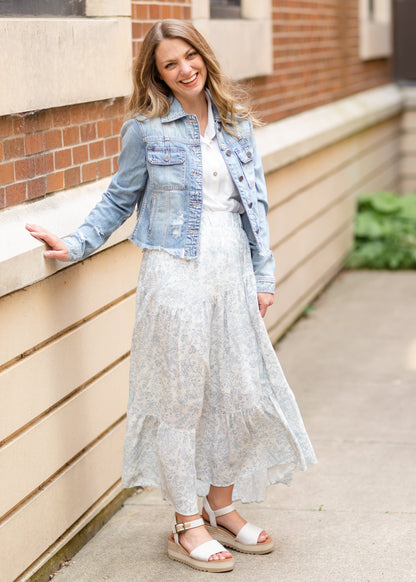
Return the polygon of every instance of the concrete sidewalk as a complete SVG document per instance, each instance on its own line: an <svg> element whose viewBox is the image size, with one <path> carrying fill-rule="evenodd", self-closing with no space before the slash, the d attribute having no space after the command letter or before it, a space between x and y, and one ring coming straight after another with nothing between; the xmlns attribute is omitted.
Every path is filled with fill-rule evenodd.
<svg viewBox="0 0 416 582"><path fill-rule="evenodd" d="M302 582L416 582L416 273L410 272L348 272L341 274L316 303L309 316L299 321L278 345L277 352L296 396L320 463L306 472L296 474L291 488L279 485L270 488L266 503L243 506L242 513L249 520L264 527L275 539L276 549L271 555L255 556L234 553L235 571L223 575L227 581ZM196 571L167 559L166 543L173 512L154 489L133 496L102 530L53 578L58 582L148 582L160 580L213 580L214 575Z"/></svg>

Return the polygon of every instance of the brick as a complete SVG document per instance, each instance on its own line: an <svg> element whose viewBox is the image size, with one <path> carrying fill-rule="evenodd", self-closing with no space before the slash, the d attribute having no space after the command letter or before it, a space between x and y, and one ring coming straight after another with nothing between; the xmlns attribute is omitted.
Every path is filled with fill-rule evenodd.
<svg viewBox="0 0 416 582"><path fill-rule="evenodd" d="M12 162L8 162L6 163L0 164L0 184L3 185L8 184L14 181L15 179L14 167L14 163Z"/></svg>
<svg viewBox="0 0 416 582"><path fill-rule="evenodd" d="M1 117L0 118L0 136L1 138L6 137L11 137L13 134L13 118L10 116L3 116Z"/></svg>
<svg viewBox="0 0 416 582"><path fill-rule="evenodd" d="M78 144L80 140L80 131L78 126L73 126L69 127L62 130L63 144L66 147L72 145Z"/></svg>
<svg viewBox="0 0 416 582"><path fill-rule="evenodd" d="M61 108L57 108L52 111L53 124L55 127L68 126L70 125L71 121L70 109L67 107L63 107Z"/></svg>
<svg viewBox="0 0 416 582"><path fill-rule="evenodd" d="M64 171L64 185L65 189L69 188L74 187L80 184L81 179L80 174L80 168L81 167L77 166Z"/></svg>
<svg viewBox="0 0 416 582"><path fill-rule="evenodd" d="M24 137L18 137L4 140L3 145L3 152L5 160L13 159L22 157L24 154Z"/></svg>
<svg viewBox="0 0 416 582"><path fill-rule="evenodd" d="M5 188L0 188L0 209L4 208L6 204L5 195Z"/></svg>
<svg viewBox="0 0 416 582"><path fill-rule="evenodd" d="M88 145L79 145L81 146L74 147L72 151L73 162L75 165L79 165L84 163L88 161L89 160Z"/></svg>
<svg viewBox="0 0 416 582"><path fill-rule="evenodd" d="M25 136L25 149L26 155L30 155L44 151L44 137L43 133L35 133L37 134L32 134Z"/></svg>
<svg viewBox="0 0 416 582"><path fill-rule="evenodd" d="M53 122L51 110L41 110L14 116L13 121L14 134L18 134L22 133L27 134L47 130L52 126Z"/></svg>
<svg viewBox="0 0 416 582"><path fill-rule="evenodd" d="M15 162L15 170L16 180L19 181L23 180L27 180L35 176L36 171L35 168L35 161L33 157L29 158L24 158Z"/></svg>
<svg viewBox="0 0 416 582"><path fill-rule="evenodd" d="M3 161L4 157L3 149L3 145L0 141L0 162Z"/></svg>
<svg viewBox="0 0 416 582"><path fill-rule="evenodd" d="M92 163L84 164L81 169L82 173L82 182L86 182L94 180L98 179L97 178L97 163L95 162L90 162Z"/></svg>
<svg viewBox="0 0 416 582"><path fill-rule="evenodd" d="M133 19L142 20L147 20L149 17L148 6L146 5L142 5L138 4L140 5L133 5Z"/></svg>
<svg viewBox="0 0 416 582"><path fill-rule="evenodd" d="M72 106L70 110L71 123L75 125L76 124L81 124L86 122L90 119L89 115L89 111L88 104L78 104Z"/></svg>
<svg viewBox="0 0 416 582"><path fill-rule="evenodd" d="M119 168L118 165L118 156L116 156L112 158L112 172L113 174L117 172Z"/></svg>
<svg viewBox="0 0 416 582"><path fill-rule="evenodd" d="M96 101L88 104L88 105L90 120L97 120L103 118L104 102L102 101Z"/></svg>
<svg viewBox="0 0 416 582"><path fill-rule="evenodd" d="M90 123L82 125L81 125L80 129L81 141L84 142L91 141L95 139L96 139L96 124L94 123Z"/></svg>
<svg viewBox="0 0 416 582"><path fill-rule="evenodd" d="M63 143L62 138L62 130L58 129L53 129L44 133L44 138L45 150L49 150L61 148Z"/></svg>
<svg viewBox="0 0 416 582"><path fill-rule="evenodd" d="M51 173L54 169L54 157L52 153L45 154L39 155L34 157L36 175L41 175Z"/></svg>
<svg viewBox="0 0 416 582"><path fill-rule="evenodd" d="M26 182L22 182L14 184L5 187L5 206L8 207L18 204L26 200Z"/></svg>
<svg viewBox="0 0 416 582"><path fill-rule="evenodd" d="M124 117L117 117L112 120L112 134L117 136L120 134L121 128L125 120Z"/></svg>
<svg viewBox="0 0 416 582"><path fill-rule="evenodd" d="M112 175L112 166L111 159L105 159L97 162L97 166L98 178L101 178Z"/></svg>
<svg viewBox="0 0 416 582"><path fill-rule="evenodd" d="M132 38L135 39L139 39L143 37L143 25L142 23L134 22L132 24Z"/></svg>
<svg viewBox="0 0 416 582"><path fill-rule="evenodd" d="M64 186L64 174L63 170L58 172L51 173L46 176L46 193L49 193L57 191L62 190Z"/></svg>
<svg viewBox="0 0 416 582"><path fill-rule="evenodd" d="M68 149L56 151L54 154L55 165L55 169L60 169L68 167L72 165L72 162L71 149L68 148Z"/></svg>
<svg viewBox="0 0 416 582"><path fill-rule="evenodd" d="M149 6L149 15L151 20L156 20L160 19L160 9L159 5L155 4L153 6L153 4Z"/></svg>
<svg viewBox="0 0 416 582"><path fill-rule="evenodd" d="M103 108L103 114L104 118L111 118L118 115L119 113L119 105L117 101L115 100L109 100L104 103Z"/></svg>
<svg viewBox="0 0 416 582"><path fill-rule="evenodd" d="M27 182L27 196L29 200L42 197L46 194L46 177L36 178L31 180Z"/></svg>
<svg viewBox="0 0 416 582"><path fill-rule="evenodd" d="M168 5L165 5L161 6L161 19L166 19L170 18L171 12L171 7Z"/></svg>
<svg viewBox="0 0 416 582"><path fill-rule="evenodd" d="M114 156L114 155L119 153L119 138L117 137L112 137L105 140L105 155L108 156Z"/></svg>
<svg viewBox="0 0 416 582"><path fill-rule="evenodd" d="M177 19L183 19L184 15L183 10L183 8L179 6L173 6L173 13L172 18Z"/></svg>
<svg viewBox="0 0 416 582"><path fill-rule="evenodd" d="M97 158L102 158L104 154L104 142L102 141L96 141L98 142L93 142L89 144L89 156L90 160L99 159Z"/></svg>
<svg viewBox="0 0 416 582"><path fill-rule="evenodd" d="M101 120L97 122L97 137L106 137L111 135L112 133L112 125L111 120L107 119L103 120Z"/></svg>

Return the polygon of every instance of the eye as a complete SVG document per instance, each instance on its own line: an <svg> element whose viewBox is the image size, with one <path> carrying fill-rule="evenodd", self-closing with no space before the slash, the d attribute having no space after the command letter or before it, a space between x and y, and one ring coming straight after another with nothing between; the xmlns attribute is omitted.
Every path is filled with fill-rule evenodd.
<svg viewBox="0 0 416 582"><path fill-rule="evenodd" d="M199 54L195 51L190 51L192 52L188 53L188 58L191 59L197 56Z"/></svg>
<svg viewBox="0 0 416 582"><path fill-rule="evenodd" d="M169 63L165 65L165 69L169 69L173 67L174 63Z"/></svg>

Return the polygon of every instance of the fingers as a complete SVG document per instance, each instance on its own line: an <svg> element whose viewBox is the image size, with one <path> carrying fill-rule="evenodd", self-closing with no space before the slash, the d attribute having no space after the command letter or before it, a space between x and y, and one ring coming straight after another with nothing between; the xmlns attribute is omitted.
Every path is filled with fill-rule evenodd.
<svg viewBox="0 0 416 582"><path fill-rule="evenodd" d="M266 314L268 307L269 307L273 304L274 298L273 294L269 293L259 293L257 294L258 300L259 310L262 317L264 318Z"/></svg>
<svg viewBox="0 0 416 582"><path fill-rule="evenodd" d="M47 258L56 259L64 262L69 260L69 252L67 246L61 239L51 232L39 225L30 224L26 224L26 228L33 237L46 243L50 248L44 252L44 257Z"/></svg>

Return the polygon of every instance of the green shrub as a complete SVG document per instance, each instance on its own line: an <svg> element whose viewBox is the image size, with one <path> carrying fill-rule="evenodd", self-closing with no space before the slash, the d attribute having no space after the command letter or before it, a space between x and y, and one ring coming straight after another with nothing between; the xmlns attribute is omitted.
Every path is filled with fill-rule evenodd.
<svg viewBox="0 0 416 582"><path fill-rule="evenodd" d="M416 268L416 192L405 196L399 196L391 192L382 191L371 195L364 195L358 198L358 205L354 231L355 238L353 249L347 261L347 266L351 268L382 269L407 269Z"/></svg>

